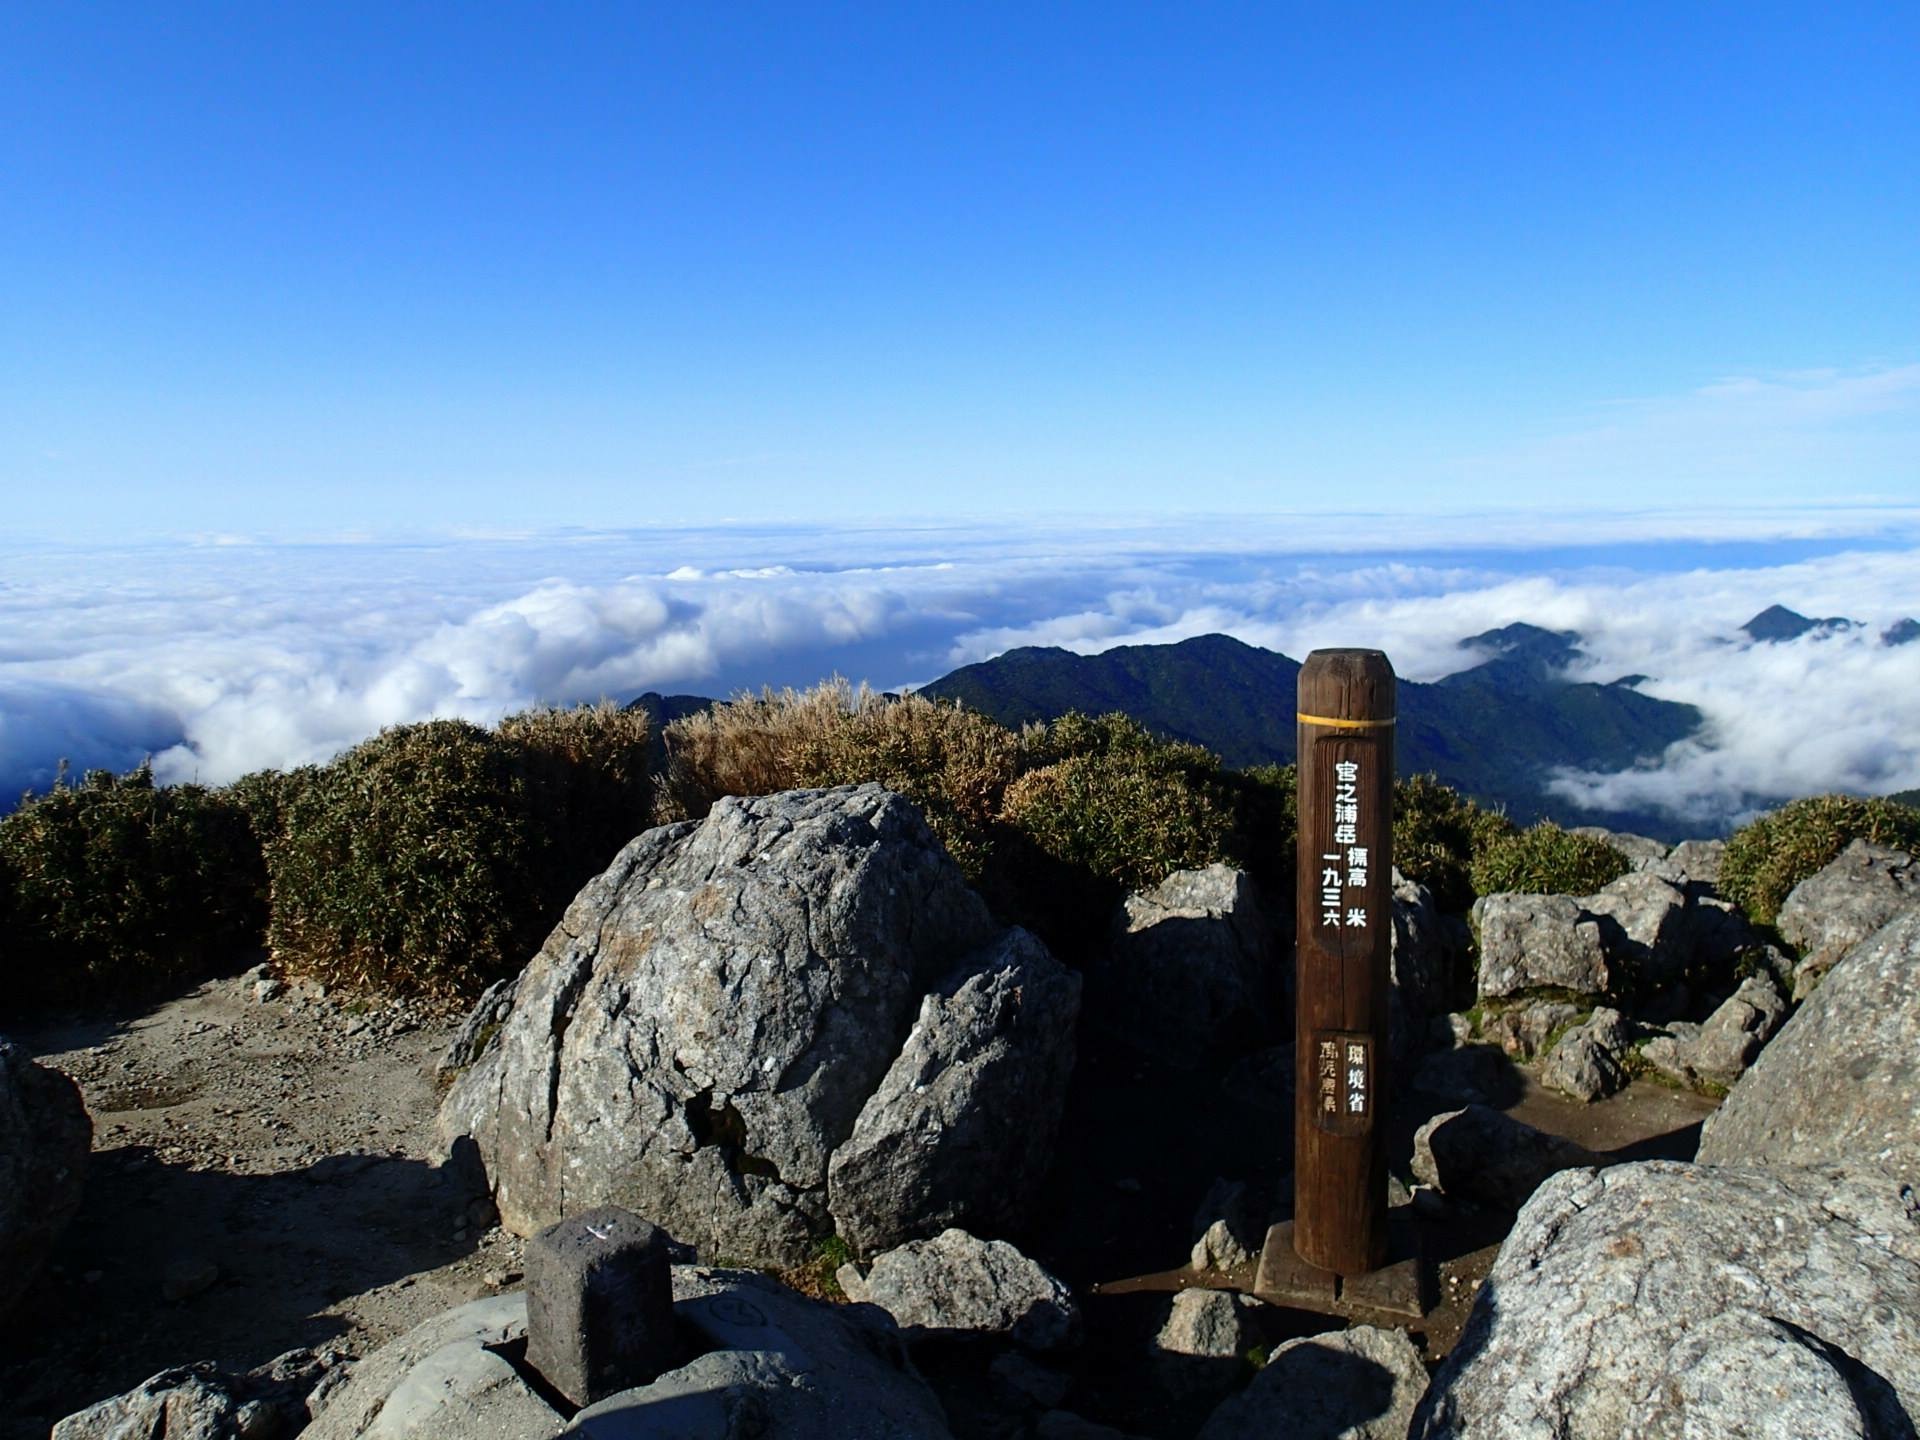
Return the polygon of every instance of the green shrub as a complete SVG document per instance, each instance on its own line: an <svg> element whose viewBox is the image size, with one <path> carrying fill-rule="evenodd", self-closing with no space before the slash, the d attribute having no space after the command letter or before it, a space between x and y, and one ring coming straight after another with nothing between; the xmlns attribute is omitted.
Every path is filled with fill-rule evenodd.
<svg viewBox="0 0 1920 1440"><path fill-rule="evenodd" d="M43 796L28 796L17 811L0 820L0 874L5 880L9 995L25 1003L144 996L175 980L201 975L245 946L259 943L265 919L263 858L244 809L222 793L196 785L157 787L147 766L119 776L104 770L89 771L79 785L60 783Z"/></svg>
<svg viewBox="0 0 1920 1440"><path fill-rule="evenodd" d="M463 721L438 720L384 730L317 771L287 801L282 832L269 850L273 908L268 935L276 963L333 984L444 998L472 991L522 963L539 940L543 917L520 750L509 741Z"/></svg>
<svg viewBox="0 0 1920 1440"><path fill-rule="evenodd" d="M1233 822L1229 850L1236 862L1277 894L1292 894L1297 843L1297 766L1268 764L1220 774L1219 781L1232 800Z"/></svg>
<svg viewBox="0 0 1920 1440"><path fill-rule="evenodd" d="M1546 820L1490 843L1471 865L1471 881L1478 894L1515 892L1585 896L1593 893L1628 871L1631 862L1616 848L1594 837L1573 834Z"/></svg>
<svg viewBox="0 0 1920 1440"><path fill-rule="evenodd" d="M273 890L269 938L277 964L334 985L439 999L466 996L520 967L544 939L580 887L650 821L646 715L604 705L561 710L542 708L507 717L491 732L461 721L439 720L388 729L320 768L299 772L278 785L258 780L252 806L264 826L278 818L268 850Z"/></svg>
<svg viewBox="0 0 1920 1440"><path fill-rule="evenodd" d="M1206 864L1228 857L1234 816L1217 789L1185 762L1190 756L1121 751L1079 755L1027 772L1007 788L1004 812L1007 822L1045 854L1121 887L1133 889L1154 885L1174 870Z"/></svg>
<svg viewBox="0 0 1920 1440"><path fill-rule="evenodd" d="M1417 774L1395 783L1393 826L1393 863L1410 879L1429 887L1440 910L1456 912L1468 909L1476 896L1472 870L1475 860L1495 844L1519 832L1506 816L1484 809L1430 774Z"/></svg>
<svg viewBox="0 0 1920 1440"><path fill-rule="evenodd" d="M1920 810L1885 799L1830 794L1802 799L1759 817L1735 833L1728 842L1720 870L1720 893L1739 904L1757 924L1772 925L1790 890L1834 860L1852 840L1861 839L1913 853L1920 852Z"/></svg>

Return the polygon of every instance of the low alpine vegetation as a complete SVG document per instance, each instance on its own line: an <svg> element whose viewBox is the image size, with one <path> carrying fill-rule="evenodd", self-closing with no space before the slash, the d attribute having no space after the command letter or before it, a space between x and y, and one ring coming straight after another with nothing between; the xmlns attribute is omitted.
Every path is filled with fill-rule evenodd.
<svg viewBox="0 0 1920 1440"><path fill-rule="evenodd" d="M1722 862L1718 887L1724 895L1740 905L1757 924L1772 925L1791 889L1832 862L1855 838L1913 853L1920 850L1920 810L1890 799L1829 794L1796 800L1749 823L1730 838Z"/></svg>
<svg viewBox="0 0 1920 1440"><path fill-rule="evenodd" d="M1631 863L1622 852L1596 837L1574 834L1547 820L1491 841L1474 858L1470 867L1472 885L1479 894L1514 892L1588 896L1628 872Z"/></svg>

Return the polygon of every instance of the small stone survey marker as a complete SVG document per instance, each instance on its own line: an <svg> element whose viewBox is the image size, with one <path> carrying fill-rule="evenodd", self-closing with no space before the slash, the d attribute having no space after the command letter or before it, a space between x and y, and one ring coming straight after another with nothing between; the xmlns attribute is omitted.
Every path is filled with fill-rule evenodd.
<svg viewBox="0 0 1920 1440"><path fill-rule="evenodd" d="M525 1259L527 1307L527 1363L577 1406L585 1406L622 1390L647 1384L678 1363L668 1236L660 1229L619 1207L602 1207L572 1216L540 1232L528 1242Z"/></svg>

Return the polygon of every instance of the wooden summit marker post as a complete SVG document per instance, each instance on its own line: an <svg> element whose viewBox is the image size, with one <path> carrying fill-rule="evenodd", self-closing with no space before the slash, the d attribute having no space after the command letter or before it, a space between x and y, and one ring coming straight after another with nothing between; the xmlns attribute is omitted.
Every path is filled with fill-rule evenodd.
<svg viewBox="0 0 1920 1440"><path fill-rule="evenodd" d="M1385 1128L1389 967L1391 932L1391 842L1396 692L1394 672L1385 654L1376 650L1336 649L1313 651L1298 676L1298 707L1295 1193L1293 1248L1301 1261L1346 1278L1382 1269L1388 1252Z"/></svg>

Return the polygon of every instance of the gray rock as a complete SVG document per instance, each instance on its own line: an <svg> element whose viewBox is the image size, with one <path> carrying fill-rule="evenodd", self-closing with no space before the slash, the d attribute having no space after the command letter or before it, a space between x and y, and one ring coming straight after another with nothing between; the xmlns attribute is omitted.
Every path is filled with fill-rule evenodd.
<svg viewBox="0 0 1920 1440"><path fill-rule="evenodd" d="M1175 872L1152 889L1127 895L1113 917L1108 963L1095 974L1088 1005L1105 1027L1151 1055L1177 1066L1195 1067L1217 1053L1221 1044L1260 1035L1268 1026L1275 944L1250 877L1223 864Z"/></svg>
<svg viewBox="0 0 1920 1440"><path fill-rule="evenodd" d="M621 1392L579 1412L565 1434L589 1440L683 1440L696 1436L761 1436L783 1440L950 1440L939 1404L884 1331L862 1326L847 1309L809 1301L764 1276L684 1267L675 1271L676 1315L710 1350L643 1387Z"/></svg>
<svg viewBox="0 0 1920 1440"><path fill-rule="evenodd" d="M1080 1338L1080 1316L1068 1287L1007 1242L980 1240L958 1229L950 1229L930 1240L911 1242L876 1258L867 1275L868 1300L886 1310L903 1330L927 1338L958 1336L1007 1336L1029 1351L1042 1352L1068 1348Z"/></svg>
<svg viewBox="0 0 1920 1440"><path fill-rule="evenodd" d="M857 1262L849 1262L838 1267L835 1273L835 1279L843 1294L850 1303L858 1304L871 1302L867 1288L864 1269Z"/></svg>
<svg viewBox="0 0 1920 1440"><path fill-rule="evenodd" d="M156 1373L130 1391L99 1402L53 1425L52 1440L224 1440L277 1440L302 1432L309 1419L309 1400L327 1383L342 1379L350 1367L337 1351L292 1350L244 1375L229 1374L208 1361Z"/></svg>
<svg viewBox="0 0 1920 1440"><path fill-rule="evenodd" d="M1768 979L1755 975L1744 980L1736 993L1720 1005L1701 1027L1686 1059L1687 1067L1700 1079L1722 1085L1733 1085L1787 1018L1788 1004Z"/></svg>
<svg viewBox="0 0 1920 1440"><path fill-rule="evenodd" d="M1662 1075L1682 1086L1695 1086L1699 1079L1691 1065L1702 1026L1686 1022L1671 1022L1662 1027L1664 1032L1653 1036L1639 1049L1642 1060Z"/></svg>
<svg viewBox="0 0 1920 1440"><path fill-rule="evenodd" d="M1193 1288L1177 1292L1171 1299L1168 1316L1153 1342L1155 1349L1171 1355L1238 1359L1257 1343L1258 1334L1253 1317L1259 1303L1231 1291Z"/></svg>
<svg viewBox="0 0 1920 1440"><path fill-rule="evenodd" d="M1768 1170L1655 1161L1556 1175L1523 1208L1475 1304L1461 1339L1433 1382L1409 1433L1411 1438L1556 1436L1569 1440L1730 1435L1904 1435L1920 1411L1920 1232L1909 1187L1879 1171L1834 1169Z"/></svg>
<svg viewBox="0 0 1920 1440"><path fill-rule="evenodd" d="M1481 1029L1485 1038L1499 1045L1503 1052L1517 1060L1531 1060L1548 1048L1549 1042L1555 1031L1577 1019L1581 1013L1578 1008L1565 1002L1537 1001L1518 1005L1483 1017Z"/></svg>
<svg viewBox="0 0 1920 1440"><path fill-rule="evenodd" d="M1920 901L1920 868L1909 854L1856 839L1834 861L1795 887L1782 904L1776 922L1781 935L1800 951L1800 964L1796 967L1794 999L1803 999L1841 957L1904 908Z"/></svg>
<svg viewBox="0 0 1920 1440"><path fill-rule="evenodd" d="M1614 981L1600 922L1571 897L1509 893L1482 895L1471 909L1480 944L1478 994L1483 999L1502 999L1545 987L1596 996L1607 993Z"/></svg>
<svg viewBox="0 0 1920 1440"><path fill-rule="evenodd" d="M1542 1131L1485 1106L1475 1105L1433 1117L1416 1132L1411 1165L1415 1178L1452 1198L1505 1210L1518 1210L1546 1179L1562 1170L1598 1164L1596 1155L1574 1142Z"/></svg>
<svg viewBox="0 0 1920 1440"><path fill-rule="evenodd" d="M1693 953L1694 930L1686 892L1658 875L1647 871L1629 871L1594 894L1577 901L1582 910L1600 920L1602 939L1607 951L1610 990L1654 995L1680 980Z"/></svg>
<svg viewBox="0 0 1920 1440"><path fill-rule="evenodd" d="M1568 1031L1550 1053L1541 1069L1541 1083L1570 1097L1590 1102L1618 1092L1632 1080L1625 1060L1634 1037L1632 1028L1619 1011L1602 1006L1585 1022Z"/></svg>
<svg viewBox="0 0 1920 1440"><path fill-rule="evenodd" d="M828 1204L838 1234L863 1256L962 1222L986 1229L1014 1228L1026 1213L1048 1171L1074 1057L1074 1033L1082 984L1032 934L1016 927L969 960L967 970L926 998L900 1052L828 1163Z"/></svg>
<svg viewBox="0 0 1920 1440"><path fill-rule="evenodd" d="M1725 840L1685 840L1673 847L1664 859L1667 874L1682 885L1702 886L1716 891L1726 848Z"/></svg>
<svg viewBox="0 0 1920 1440"><path fill-rule="evenodd" d="M1713 895L1697 895L1690 900L1688 915L1688 941L1692 959L1696 966L1711 970L1729 966L1739 958L1752 954L1758 959L1768 951L1773 953L1767 964L1784 964L1784 959L1751 924L1740 907Z"/></svg>
<svg viewBox="0 0 1920 1440"><path fill-rule="evenodd" d="M1427 1386L1427 1375L1413 1343L1402 1330L1356 1326L1347 1330L1293 1340L1277 1348L1246 1390L1222 1403L1199 1432L1198 1440L1267 1440L1276 1436L1312 1437L1316 1440L1403 1440L1419 1399Z"/></svg>
<svg viewBox="0 0 1920 1440"><path fill-rule="evenodd" d="M24 1049L0 1036L0 1317L11 1309L39 1273L56 1240L79 1207L93 1128L77 1085L61 1072L34 1062Z"/></svg>
<svg viewBox="0 0 1920 1440"><path fill-rule="evenodd" d="M1245 1355L1259 1342L1259 1332L1255 1316L1259 1303L1230 1291L1195 1288L1177 1292L1171 1299L1168 1316L1153 1342L1155 1363L1163 1384L1173 1393L1186 1395L1223 1392L1235 1386L1246 1372Z"/></svg>
<svg viewBox="0 0 1920 1440"><path fill-rule="evenodd" d="M526 1337L525 1294L515 1292L476 1300L428 1320L357 1363L348 1378L317 1410L300 1440L355 1440L362 1436L391 1440L404 1436L457 1438L513 1434L517 1440L546 1440L563 1429L563 1419L532 1391L496 1350ZM472 1427L493 1424L493 1431Z"/></svg>
<svg viewBox="0 0 1920 1440"><path fill-rule="evenodd" d="M680 1266L672 1270L675 1319L701 1354L643 1386L620 1391L577 1413L569 1424L520 1377L514 1358L526 1334L525 1300L520 1294L491 1297L437 1316L369 1356L320 1412L302 1440L548 1440L563 1434L605 1440L764 1433L803 1440L843 1435L861 1440L944 1440L948 1433L936 1401L883 1330L860 1324L856 1311L809 1301L760 1274Z"/></svg>
<svg viewBox="0 0 1920 1440"><path fill-rule="evenodd" d="M443 1076L459 1072L470 1066L493 1045L513 1007L519 975L497 980L485 990L457 1029L435 1066L437 1073Z"/></svg>
<svg viewBox="0 0 1920 1440"><path fill-rule="evenodd" d="M1257 1261L1263 1248L1268 1227L1268 1208L1245 1182L1216 1179L1194 1216L1195 1241L1189 1255L1192 1268L1198 1271L1215 1270L1224 1272L1242 1268Z"/></svg>
<svg viewBox="0 0 1920 1440"><path fill-rule="evenodd" d="M1705 1121L1698 1159L1709 1164L1805 1165L1852 1160L1893 1161L1920 1154L1920 905L1896 915L1839 961L1807 1002L1789 1019L1732 1088L1720 1109Z"/></svg>
<svg viewBox="0 0 1920 1440"><path fill-rule="evenodd" d="M1631 832L1617 832L1598 826L1574 826L1568 833L1600 840L1618 851L1637 866L1642 866L1665 859L1671 849L1667 843Z"/></svg>
<svg viewBox="0 0 1920 1440"><path fill-rule="evenodd" d="M929 993L938 989L952 1024L941 1036L916 1036L909 1068L938 1053L961 1061L986 1094L1022 1093L1027 1112L995 1123L951 1114L952 1095L890 1096L883 1109L904 1124L961 1125L957 1140L938 1143L908 1197L866 1196L883 1211L842 1210L840 1220L894 1233L922 1233L932 1221L910 1209L923 1198L979 1197L984 1176L1023 1196L1034 1181L1026 1170L1057 1122L1065 1085L1050 1095L1030 1088L1048 1060L1013 1062L968 1027L987 1011L1013 1022L1013 1047L1032 1043L1038 1013L1070 1022L1062 986L1050 981L1031 1014L992 977L971 991L964 976L995 976L1018 956L1040 973L1028 942L1008 940L910 802L875 785L720 800L705 820L660 828L638 836L580 896L521 977L495 1043L457 1079L440 1112L443 1139L475 1141L506 1228L527 1235L569 1212L615 1202L707 1252L774 1264L800 1264L829 1227L829 1165L889 1076ZM869 1125L859 1143L880 1170L903 1164ZM848 1207L858 1186L843 1166Z"/></svg>

